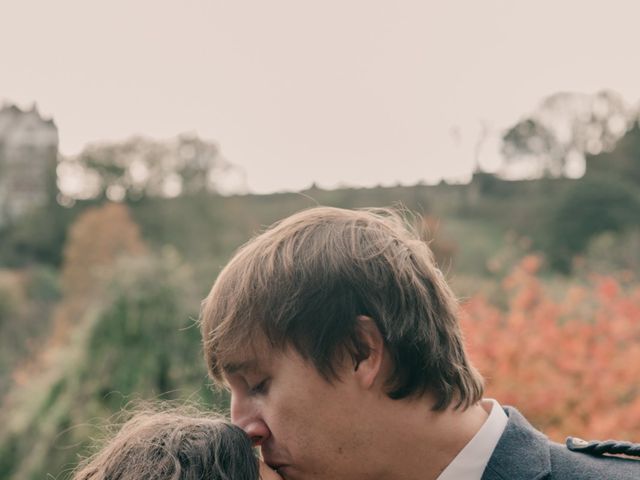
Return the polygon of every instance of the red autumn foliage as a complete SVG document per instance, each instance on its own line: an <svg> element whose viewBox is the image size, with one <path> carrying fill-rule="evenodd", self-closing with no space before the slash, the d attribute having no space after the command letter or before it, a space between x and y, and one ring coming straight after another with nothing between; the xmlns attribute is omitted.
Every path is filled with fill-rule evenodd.
<svg viewBox="0 0 640 480"><path fill-rule="evenodd" d="M537 426L555 440L561 441L568 435L597 439L618 438L640 441L640 284L622 283L613 276L590 277L582 285L569 287L562 299L555 299L545 288L538 275L540 258L527 255L503 282L502 288L507 300L507 307L498 308L480 295L464 303L462 314L463 327L472 359L487 380L487 395L496 398L502 403L516 406Z"/></svg>

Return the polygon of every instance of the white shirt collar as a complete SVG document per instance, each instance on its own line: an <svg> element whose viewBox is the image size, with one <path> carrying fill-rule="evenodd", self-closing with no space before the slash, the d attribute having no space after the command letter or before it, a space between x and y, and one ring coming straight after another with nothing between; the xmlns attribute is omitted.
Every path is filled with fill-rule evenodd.
<svg viewBox="0 0 640 480"><path fill-rule="evenodd" d="M437 480L480 480L498 442L507 425L508 418L504 411L497 401L492 399L484 399L481 404L489 414L488 418L476 434L437 478Z"/></svg>

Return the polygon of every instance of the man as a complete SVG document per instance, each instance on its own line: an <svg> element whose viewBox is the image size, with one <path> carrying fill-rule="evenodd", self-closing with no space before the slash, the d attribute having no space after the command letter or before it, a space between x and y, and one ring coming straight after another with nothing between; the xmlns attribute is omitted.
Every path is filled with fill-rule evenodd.
<svg viewBox="0 0 640 480"><path fill-rule="evenodd" d="M352 211L333 208L314 208L288 217L242 247L219 276L202 308L202 329L206 361L212 378L231 389L231 418L260 446L265 462L287 480L302 479L397 480L588 479L640 479L640 464L637 460L592 456L552 443L531 427L515 409L501 407L493 400L482 400L483 381L466 356L457 316L457 301L434 262L430 250L393 211ZM577 441L571 448L587 448Z"/></svg>

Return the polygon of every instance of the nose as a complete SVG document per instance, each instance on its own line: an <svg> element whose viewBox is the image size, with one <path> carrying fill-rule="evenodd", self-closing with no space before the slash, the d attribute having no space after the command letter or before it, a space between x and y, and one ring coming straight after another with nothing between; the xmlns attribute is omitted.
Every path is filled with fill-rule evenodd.
<svg viewBox="0 0 640 480"><path fill-rule="evenodd" d="M270 432L266 424L261 420L257 420L259 421L254 421L242 428L247 434L251 440L253 446L261 446L270 436Z"/></svg>
<svg viewBox="0 0 640 480"><path fill-rule="evenodd" d="M231 400L231 417L232 423L242 428L251 440L253 446L260 446L272 435L268 426L262 417L260 411L251 401L242 399L236 396L232 395Z"/></svg>

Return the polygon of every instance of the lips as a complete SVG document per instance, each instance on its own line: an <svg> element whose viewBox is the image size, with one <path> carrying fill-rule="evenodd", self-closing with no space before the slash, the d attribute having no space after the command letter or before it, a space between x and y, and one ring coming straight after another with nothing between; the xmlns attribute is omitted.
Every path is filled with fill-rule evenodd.
<svg viewBox="0 0 640 480"><path fill-rule="evenodd" d="M263 456L263 460L266 465L273 470L277 471L282 468L287 466L287 464L276 459L273 459L267 456Z"/></svg>
<svg viewBox="0 0 640 480"><path fill-rule="evenodd" d="M287 466L287 465L283 463L273 462L265 460L265 463L273 470L277 471L282 468Z"/></svg>
<svg viewBox="0 0 640 480"><path fill-rule="evenodd" d="M263 443L260 447L260 452L263 462L271 469L275 471L280 474L283 472L277 472L282 469L290 466L290 464L285 461L286 453L284 456L276 451L277 447L272 443L273 439L268 439L272 441Z"/></svg>

